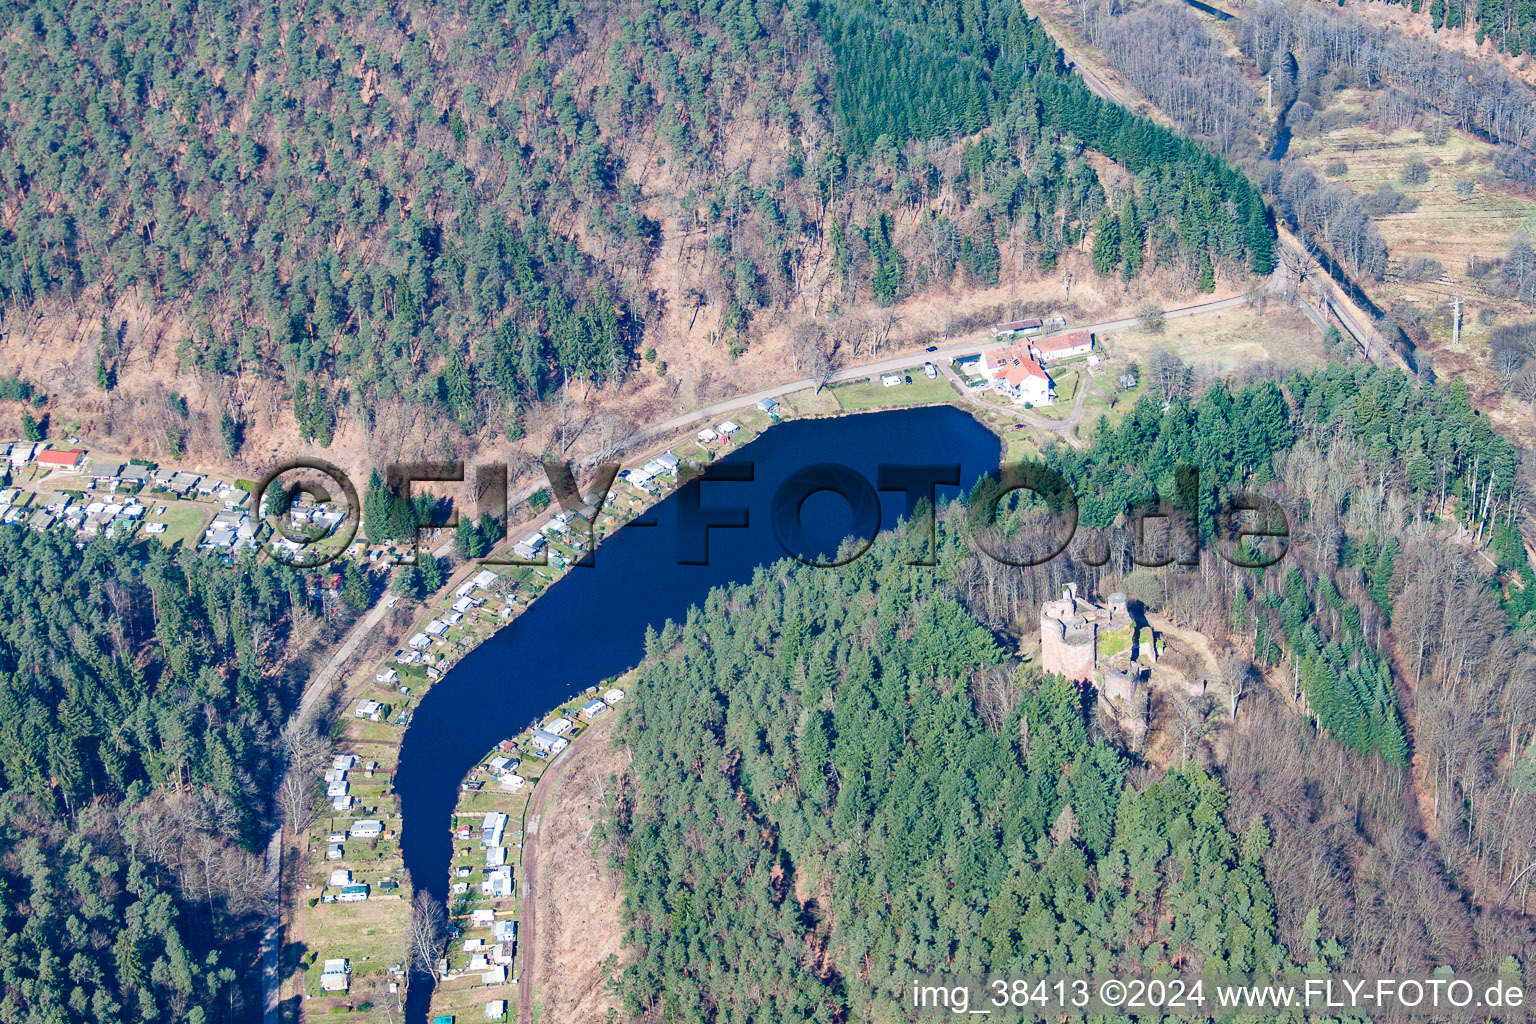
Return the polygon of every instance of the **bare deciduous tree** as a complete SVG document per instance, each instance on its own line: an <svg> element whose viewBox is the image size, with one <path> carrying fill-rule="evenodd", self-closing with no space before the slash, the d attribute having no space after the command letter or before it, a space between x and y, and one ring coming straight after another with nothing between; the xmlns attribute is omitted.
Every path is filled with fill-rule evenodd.
<svg viewBox="0 0 1536 1024"><path fill-rule="evenodd" d="M791 343L796 369L815 382L818 390L829 382L835 371L835 365L829 350L829 344L835 348L835 344L820 325L811 320L795 325L791 333Z"/></svg>
<svg viewBox="0 0 1536 1024"><path fill-rule="evenodd" d="M332 746L330 739L319 731L313 719L304 717L291 720L282 733L282 747L284 766L283 778L277 789L277 804L285 825L294 836L300 834L314 820L315 776L329 758Z"/></svg>
<svg viewBox="0 0 1536 1024"><path fill-rule="evenodd" d="M1159 348L1149 355L1147 367L1147 377L1152 386L1161 396L1164 401L1170 403L1179 396L1188 394L1193 384L1193 376L1188 366L1176 355L1166 349Z"/></svg>
<svg viewBox="0 0 1536 1024"><path fill-rule="evenodd" d="M1252 671L1252 664L1246 659L1234 653L1223 657L1220 667L1221 671L1219 685L1227 703L1230 719L1235 721L1236 712L1247 687Z"/></svg>
<svg viewBox="0 0 1536 1024"><path fill-rule="evenodd" d="M1193 696L1185 693L1175 692L1169 696L1174 714L1173 725L1180 748L1180 763L1187 763L1209 730L1210 698L1204 694Z"/></svg>
<svg viewBox="0 0 1536 1024"><path fill-rule="evenodd" d="M447 931L447 915L443 905L424 891L417 890L412 899L409 935L410 939L409 956L412 972L430 974L436 982L441 980L439 962Z"/></svg>
<svg viewBox="0 0 1536 1024"><path fill-rule="evenodd" d="M1154 333L1161 333L1165 325L1165 316L1163 310L1157 302L1148 300L1138 307L1137 318L1140 327L1144 330Z"/></svg>
<svg viewBox="0 0 1536 1024"><path fill-rule="evenodd" d="M1004 724L1018 706L1023 692L1018 683L1015 668L1005 664L981 671L972 678L971 687L978 713L988 728L995 733L1000 732Z"/></svg>
<svg viewBox="0 0 1536 1024"><path fill-rule="evenodd" d="M292 835L297 836L302 834L315 819L316 786L313 780L296 772L290 771L285 773L276 793L278 809L285 826Z"/></svg>

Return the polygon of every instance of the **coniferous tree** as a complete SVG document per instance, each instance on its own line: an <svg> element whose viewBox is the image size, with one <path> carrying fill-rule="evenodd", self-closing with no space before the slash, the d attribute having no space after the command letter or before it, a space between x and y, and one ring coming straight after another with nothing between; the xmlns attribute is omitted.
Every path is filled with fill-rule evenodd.
<svg viewBox="0 0 1536 1024"><path fill-rule="evenodd" d="M355 612L363 612L372 602L368 578L356 561L348 561L343 571L342 601Z"/></svg>
<svg viewBox="0 0 1536 1024"><path fill-rule="evenodd" d="M1139 219L1134 198L1128 195L1123 204L1119 219L1123 257L1122 275L1128 281L1141 269L1144 258L1144 229Z"/></svg>
<svg viewBox="0 0 1536 1024"><path fill-rule="evenodd" d="M1095 227L1091 257L1094 268L1099 274L1108 274L1113 272L1121 261L1121 231L1119 219L1106 207L1099 217Z"/></svg>

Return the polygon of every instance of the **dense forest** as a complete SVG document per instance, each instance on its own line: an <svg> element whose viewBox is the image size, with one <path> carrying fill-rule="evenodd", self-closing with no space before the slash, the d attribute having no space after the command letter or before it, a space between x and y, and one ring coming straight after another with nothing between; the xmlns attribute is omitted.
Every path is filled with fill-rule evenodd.
<svg viewBox="0 0 1536 1024"><path fill-rule="evenodd" d="M56 535L11 528L0 532L0 910L0 1019L31 1024L246 1020L258 988L251 970L258 922L267 905L261 857L284 716L280 644L300 644L292 622L308 600L300 576L270 563L226 565L216 558L94 541L82 549Z"/></svg>
<svg viewBox="0 0 1536 1024"><path fill-rule="evenodd" d="M621 728L634 759L614 838L623 850L626 938L640 958L622 975L626 1012L684 1021L881 1019L895 1010L913 974L1100 971L1182 963L1266 972L1290 961L1277 937L1273 901L1259 864L1267 839L1259 817L1229 832L1223 786L1195 763L1143 787L1126 785L1127 760L1088 732L1079 691L1059 678L1023 675L941 579L903 564L918 554L908 540L889 537L837 573L784 563L760 570L753 583L716 594L686 622L648 636L648 653ZM943 530L940 546L953 557L956 537Z"/></svg>
<svg viewBox="0 0 1536 1024"><path fill-rule="evenodd" d="M8 198L0 246L0 307L29 310L49 302L109 306L125 295L185 315L190 335L174 345L181 367L218 377L283 374L303 435L328 444L339 407L366 419L381 401L424 402L467 428L519 429L517 409L570 379L615 386L631 371L644 331L660 314L649 269L674 221L679 250L696 245L706 269L672 301L714 310L716 343L745 348L753 315L786 310L828 256L840 302L891 302L940 279L996 282L1003 256L1047 266L1101 222L1106 196L1083 153L1099 150L1136 174L1134 237L1110 269L1174 268L1189 285L1271 266L1271 232L1254 188L1209 151L1088 94L1039 25L1006 0L918 7L864 0L778 6L734 0L595 9L570 0L515 4L486 0L418 8L400 4L105 3L100 0L52 0L9 9L0 54L0 177ZM766 172L747 173L730 140L765 139ZM119 331L103 328L99 361L107 381L122 357ZM891 249L894 226L912 245Z"/></svg>
<svg viewBox="0 0 1536 1024"><path fill-rule="evenodd" d="M1016 570L974 550L975 510L992 506L987 485L938 512L938 569L909 567L925 531L897 531L840 571L776 564L650 636L620 737L633 757L607 840L624 873L626 939L637 958L621 977L627 1011L700 1021L734 1020L769 1005L779 1020L875 1018L921 972L1120 970L1164 964L1259 969L1294 963L1367 973L1457 967L1520 973L1536 938L1524 917L1536 847L1530 744L1536 739L1536 660L1529 651L1536 583L1516 531L1530 499L1513 447L1471 409L1463 386L1430 387L1396 371L1337 365L1233 388L1163 369L1151 377L1167 394L1143 398L1116 427L1102 421L1091 450L1052 448L1048 460L1079 492L1080 534L1063 558ZM1160 767L1095 697L1011 659L1009 637L1032 628L1039 606L1070 579L1097 593L1122 588L1146 608L1211 636L1235 671L1205 698L1151 709L1160 727L1181 734L1171 763ZM1125 514L1175 497L1176 464L1200 467L1200 535L1218 528L1203 511L1231 489L1259 488L1291 511L1290 549L1285 563L1266 570L1237 568L1209 554L1195 567L1138 568L1125 555ZM1007 504L986 525L1022 537L1036 508Z"/></svg>
<svg viewBox="0 0 1536 1024"><path fill-rule="evenodd" d="M1288 702L1300 707L1340 748L1378 752L1380 758L1340 753L1374 788L1364 851L1354 830L1329 824L1328 882L1340 895L1359 884L1363 862L1380 857L1388 834L1438 888L1457 887L1474 902L1470 913L1500 936L1514 926L1503 915L1527 906L1536 847L1530 777L1536 666L1528 650L1536 625L1536 579L1519 532L1530 511L1530 479L1516 448L1472 409L1462 381L1432 388L1395 371L1337 366L1280 382L1290 420L1285 430L1268 429L1271 382L1252 383L1229 396L1219 384L1187 402L1176 380L1167 414L1146 400L1114 430L1103 425L1093 451L1056 453L1057 464L1082 492L1111 499L1104 510L1084 500L1085 517L1111 515L1151 489L1172 496L1171 463L1178 457L1201 466L1201 484L1258 483L1290 509L1291 545L1281 571L1241 571L1209 558L1193 571L1139 570L1117 555L1101 568L1083 564L1081 548L1057 574L1076 572L1086 586L1117 586L1212 637L1229 637L1234 650L1284 681ZM976 607L994 621L1009 599L1041 600L1045 583L988 582L979 565ZM1323 917L1357 915L1338 929L1368 928L1373 949L1384 941L1375 909L1351 905L1330 911L1325 901ZM1287 763L1303 776L1277 775L1263 783L1336 788L1348 782L1301 769L1304 753ZM1297 796L1313 815L1326 820L1325 803ZM1256 747L1245 749L1261 764L1281 754ZM1424 806L1414 804L1415 784L1427 795ZM1416 835L1420 827L1435 841L1427 847ZM1277 837L1291 828L1275 817Z"/></svg>

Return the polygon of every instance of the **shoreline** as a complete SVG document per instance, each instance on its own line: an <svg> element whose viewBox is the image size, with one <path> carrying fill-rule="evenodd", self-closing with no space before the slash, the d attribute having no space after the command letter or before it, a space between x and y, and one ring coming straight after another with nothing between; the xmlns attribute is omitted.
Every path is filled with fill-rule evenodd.
<svg viewBox="0 0 1536 1024"><path fill-rule="evenodd" d="M503 551L536 529L546 537L544 552L555 551L544 566L485 566L476 561L460 565L438 593L416 608L401 638L440 621L450 608L461 611L446 628L439 629L411 665L386 658L381 667L352 659L330 684L305 698L311 706L330 695L338 707L335 731L352 740L363 741L367 734L388 734L395 755L420 699L467 655L524 612L583 557L679 489L675 470L658 486L638 488L618 476L604 504L592 517L591 546L566 543L572 532L586 535L586 527L549 531L549 524L564 511L554 504L520 524L508 523L506 535L496 547ZM1076 430L1075 421L1067 431L1026 428L1031 418L1023 407L988 403L968 390L939 353L918 353L900 358L913 382L886 395L877 372L863 370L831 387L803 387L783 394L777 416L751 408L729 414L741 430L712 444L677 432L621 460L635 466L666 452L682 461L704 466L762 436L775 423L798 419L836 419L868 413L940 406L953 406L998 438L1005 462L1037 455L1044 444ZM305 988L314 990L318 961L347 953L346 948L312 948ZM390 789L374 816L400 821L398 798ZM406 902L384 930L403 937L410 929ZM308 851L299 843L300 862L314 875L319 845L312 834ZM355 993L342 993L332 1005L367 1013ZM377 700L384 707L361 721L355 709L359 701ZM334 944L352 948L359 938L343 930L331 936ZM944 369L937 380L924 378L923 363L936 360ZM953 349L964 356L989 346L974 339ZM400 977L398 990L388 993L403 1008L407 979ZM364 615L378 627L387 599ZM406 897L414 887L397 860ZM458 844L451 872L466 866ZM325 914L326 909L300 907L299 915ZM1088 377L1080 369L1079 393L1087 391ZM423 546L446 547L439 535ZM453 907L452 885L465 879L449 876L450 903ZM846 389L863 389L863 393L838 395ZM521 962L502 965L523 972ZM302 928L306 942L316 929Z"/></svg>
<svg viewBox="0 0 1536 1024"><path fill-rule="evenodd" d="M582 750L608 736L622 712L623 691L609 685L613 703L602 701L606 686L592 686L535 719L541 725L564 719L572 725L564 735L570 744L541 760L530 744L537 725L529 725L492 748L465 777L450 825L456 853L449 865L449 932L440 961L450 967L433 985L428 1018L480 1014L492 1020L493 1003L500 1002L503 1016L515 1005L520 1007L516 1019L524 1019L532 1000L532 959L536 922L538 828L547 800L558 790L569 765L578 754L577 743L584 740ZM595 718L582 718L580 707L597 699L605 705ZM500 842L491 843L488 824L501 820ZM497 872L506 871L504 886L497 886ZM473 842L477 826L482 835L479 847ZM512 778L527 780L516 785L502 782Z"/></svg>

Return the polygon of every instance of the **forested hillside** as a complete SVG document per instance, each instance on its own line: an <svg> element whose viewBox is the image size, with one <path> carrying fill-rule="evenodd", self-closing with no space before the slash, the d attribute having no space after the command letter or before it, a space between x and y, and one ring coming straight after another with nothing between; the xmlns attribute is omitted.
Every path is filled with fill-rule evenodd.
<svg viewBox="0 0 1536 1024"><path fill-rule="evenodd" d="M911 568L922 532L884 536L866 556L834 572L787 564L770 567L649 638L621 738L633 758L608 842L624 869L627 940L636 958L621 982L629 1010L714 1022L766 1005L782 1020L864 1019L921 972L1112 970L1167 963L1261 970L1287 962L1370 973L1457 967L1518 972L1536 947L1523 915L1536 843L1529 748L1536 731L1530 563L1506 538L1528 502L1513 448L1470 409L1462 386L1427 387L1396 371L1337 366L1310 374L1191 394L1189 375L1162 369L1169 407L1149 395L1087 452L1056 446L1048 458L1079 493L1080 535L1066 555L1032 570L1010 569L975 551L965 535L978 521L958 504L940 510L938 569ZM1160 771L1093 696L1009 659L1008 644L1069 579L1096 593L1123 588L1150 610L1205 633L1238 672L1202 699L1153 705L1160 727L1182 733L1187 760ZM1140 569L1126 558L1123 514L1173 496L1174 465L1198 465L1204 506L1235 489L1261 488L1291 511L1288 559L1271 570L1236 569L1207 552L1199 568ZM1030 529L1027 504L992 522L1008 533ZM1089 530L1109 537L1109 559L1091 553ZM1203 515L1195 529L1211 543L1216 524ZM966 501L989 508L985 485Z"/></svg>
<svg viewBox="0 0 1536 1024"><path fill-rule="evenodd" d="M1377 0L1386 4L1400 6L1423 18L1435 34L1457 32L1471 36L1480 44L1489 39L1501 52L1514 56L1530 53L1536 44L1536 10L1519 0Z"/></svg>
<svg viewBox="0 0 1536 1024"><path fill-rule="evenodd" d="M1239 838L1225 824L1226 798L1220 783L1193 764L1153 784L1125 785L1126 758L1087 732L1079 692L1059 678L1022 675L941 579L903 564L918 552L905 540L889 538L837 573L784 564L761 570L753 584L718 593L686 623L653 635L621 731L634 759L616 836L623 851L627 940L639 957L622 978L627 1012L703 1021L743 1019L761 1013L786 1022L882 1018L894 1011L914 973L1105 971L1183 962L1218 969L1270 971L1290 960L1276 940L1273 903L1259 863L1267 841L1262 820L1238 823ZM945 530L940 561L958 556L955 534Z"/></svg>
<svg viewBox="0 0 1536 1024"><path fill-rule="evenodd" d="M291 610L306 600L298 575L269 564L226 566L213 557L173 556L157 544L150 553L97 541L81 549L55 535L9 528L0 532L0 907L0 1017L8 1021L95 1024L246 1019L258 988L251 971L265 899L261 857L283 715L279 644L290 641Z"/></svg>
<svg viewBox="0 0 1536 1024"><path fill-rule="evenodd" d="M1257 789L1298 787L1286 812L1271 819L1278 841L1294 839L1296 864L1322 855L1333 880L1270 874L1283 906L1297 907L1287 926L1303 925L1307 901L1287 899L1293 883L1314 894L1367 886L1373 863L1395 845L1434 890L1459 889L1486 942L1524 941L1526 927L1505 914L1527 906L1536 851L1530 766L1536 667L1529 650L1536 623L1536 575L1519 537L1532 494L1517 449L1471 408L1463 383L1426 387L1400 373L1338 366L1281 382L1288 423L1279 430L1269 383L1252 384L1229 396L1219 384L1189 403L1175 389L1168 414L1146 401L1086 453L1059 449L1053 461L1081 493L1084 523L1105 524L1118 509L1141 506L1150 490L1172 497L1172 463L1197 463L1207 503L1224 487L1261 485L1290 509L1291 539L1286 561L1268 572L1237 570L1209 557L1199 571L1137 570L1113 547L1108 565L1059 569L1099 588L1118 586L1270 671L1282 694L1339 745L1380 755L1338 754L1345 776L1307 763L1328 745L1283 734L1303 749L1290 761L1255 740L1242 765L1284 761ZM1372 901L1357 888L1347 905L1320 899L1322 919L1381 968L1385 928ZM1300 794L1309 785L1352 799L1369 792L1373 810L1355 828L1328 823L1326 851L1320 854L1306 824L1328 822L1330 801ZM1409 928L1414 950L1452 948L1428 905ZM1001 611L979 575L972 603L990 617ZM1049 580L1013 592L1038 602Z"/></svg>
<svg viewBox="0 0 1536 1024"><path fill-rule="evenodd" d="M1317 116L1334 92L1351 87L1365 92L1366 117L1385 134L1414 122L1443 140L1449 123L1507 148L1498 161L1500 173L1521 184L1536 177L1536 93L1502 68L1482 65L1431 40L1409 38L1346 11L1326 13L1303 3L1274 0L1248 5L1230 28L1243 61L1234 61L1229 44L1181 2L1144 3L1122 9L1096 0L1080 0L1072 10L1084 36L1185 132L1203 140L1247 170L1297 230L1328 249L1355 281L1379 281L1387 275L1389 253L1372 218L1410 210L1411 202L1382 181L1383 191L1363 197L1286 151L1291 132L1323 128Z"/></svg>
<svg viewBox="0 0 1536 1024"><path fill-rule="evenodd" d="M51 0L10 9L0 53L0 183L0 304L12 310L85 309L91 322L126 296L170 315L177 365L221 380L282 376L303 436L327 442L338 409L366 419L385 401L423 403L468 428L520 429L517 411L567 380L618 386L670 307L710 311L713 342L736 352L753 344L755 318L794 309L805 317L862 300L888 304L942 280L996 283L1003 255L1046 268L1111 213L1119 217L1117 250L1098 269L1128 276L1161 267L1189 286L1271 267L1271 231L1249 182L1202 148L1094 98L1067 72L1047 35L1008 0L918 6L862 0L776 6L742 0L610 6L560 0L433 5L160 3ZM1100 151L1136 174L1135 194L1107 196L1084 151ZM697 250L702 274L659 280L650 267L665 248L677 269ZM116 323L101 330L100 359L109 372L125 355Z"/></svg>
<svg viewBox="0 0 1536 1024"><path fill-rule="evenodd" d="M1115 430L1103 428L1092 451L1053 448L1049 460L1077 489L1082 525L1109 530L1126 511L1148 508L1162 496L1172 497L1175 464L1198 466L1201 498L1198 530L1209 541L1216 539L1215 511L1225 495L1260 484L1291 503L1294 525L1306 529L1307 542L1295 544L1288 563L1255 581L1234 574L1232 596L1211 604L1231 606L1231 630L1248 636L1248 652L1259 665L1287 665L1318 724L1347 746L1378 753L1398 768L1407 761L1408 745L1383 633L1397 587L1402 533L1385 524L1413 520L1419 538L1456 528L1486 544L1497 573L1477 589L1502 595L1503 613L1496 621L1474 616L1497 634L1536 628L1536 577L1515 537L1530 500L1515 447L1471 410L1464 385L1422 387L1398 372L1335 369L1247 387L1232 393L1219 382L1192 401L1179 387L1165 413L1145 396ZM1398 649L1415 684L1423 678L1437 627L1415 617L1411 643ZM1320 473L1369 473L1374 464L1378 478L1358 491L1341 490L1321 506L1314 504ZM1115 568L1129 572L1124 556L1117 554Z"/></svg>

